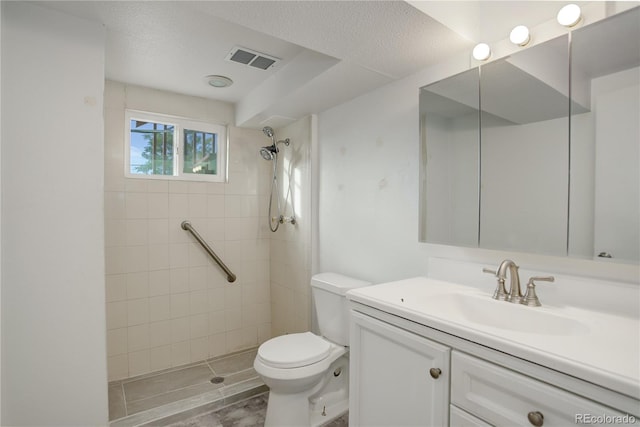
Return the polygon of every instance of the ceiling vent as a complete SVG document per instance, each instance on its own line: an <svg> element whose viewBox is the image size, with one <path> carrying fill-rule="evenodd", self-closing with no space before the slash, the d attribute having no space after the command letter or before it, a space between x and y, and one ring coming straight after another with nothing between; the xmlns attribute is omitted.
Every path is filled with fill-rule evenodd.
<svg viewBox="0 0 640 427"><path fill-rule="evenodd" d="M246 65L263 70L267 70L277 64L281 59L245 48L236 46L228 54L225 59L234 62Z"/></svg>

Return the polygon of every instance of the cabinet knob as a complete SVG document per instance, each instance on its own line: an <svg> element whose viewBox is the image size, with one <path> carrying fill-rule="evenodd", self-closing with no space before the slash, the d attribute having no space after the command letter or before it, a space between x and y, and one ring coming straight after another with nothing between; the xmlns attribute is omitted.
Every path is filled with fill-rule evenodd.
<svg viewBox="0 0 640 427"><path fill-rule="evenodd" d="M441 371L439 368L431 368L429 371L431 377L435 379L438 379L442 372Z"/></svg>
<svg viewBox="0 0 640 427"><path fill-rule="evenodd" d="M536 427L540 427L543 426L544 418L542 413L538 411L532 412L534 411L530 412L529 412L527 416L529 421L532 425Z"/></svg>

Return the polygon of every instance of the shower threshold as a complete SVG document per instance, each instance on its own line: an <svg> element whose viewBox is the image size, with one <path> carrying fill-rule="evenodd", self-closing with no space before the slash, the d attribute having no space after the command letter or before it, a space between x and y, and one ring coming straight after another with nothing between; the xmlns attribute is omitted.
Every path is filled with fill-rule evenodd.
<svg viewBox="0 0 640 427"><path fill-rule="evenodd" d="M257 349L255 348L187 365L109 383L109 413L110 427L125 427L162 425L162 419L186 412L192 415L217 409L269 390L252 368Z"/></svg>

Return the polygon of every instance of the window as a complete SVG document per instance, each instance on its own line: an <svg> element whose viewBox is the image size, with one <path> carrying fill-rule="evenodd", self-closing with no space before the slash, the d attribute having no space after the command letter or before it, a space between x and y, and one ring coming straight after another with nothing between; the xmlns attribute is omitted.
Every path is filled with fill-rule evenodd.
<svg viewBox="0 0 640 427"><path fill-rule="evenodd" d="M222 182L226 179L226 154L227 142L225 126L193 121L177 117L130 110L126 110L126 117L125 176L158 179L174 179Z"/></svg>

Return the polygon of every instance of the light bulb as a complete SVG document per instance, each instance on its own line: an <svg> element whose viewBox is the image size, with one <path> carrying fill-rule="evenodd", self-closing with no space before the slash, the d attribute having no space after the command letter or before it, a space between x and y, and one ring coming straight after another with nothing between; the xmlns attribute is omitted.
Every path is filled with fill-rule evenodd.
<svg viewBox="0 0 640 427"><path fill-rule="evenodd" d="M477 60L482 61L487 60L491 55L491 50L489 46L485 43L478 43L474 48L472 53L474 58Z"/></svg>
<svg viewBox="0 0 640 427"><path fill-rule="evenodd" d="M558 23L564 26L568 27L572 27L576 25L580 21L581 17L581 10L579 6L575 4L568 4L563 7L557 14L557 19Z"/></svg>
<svg viewBox="0 0 640 427"><path fill-rule="evenodd" d="M530 40L530 35L529 31L527 27L523 25L519 25L514 28L513 29L510 34L510 41L514 44L521 46L525 46Z"/></svg>

